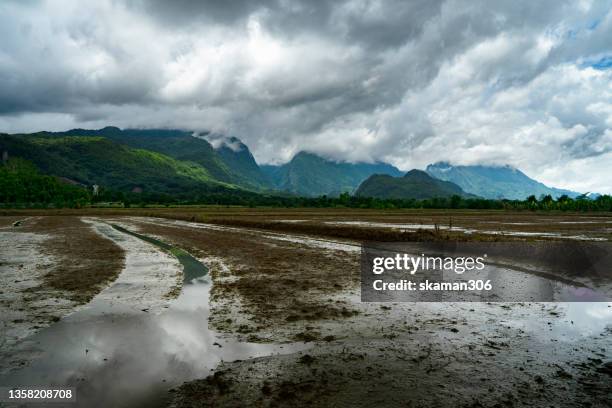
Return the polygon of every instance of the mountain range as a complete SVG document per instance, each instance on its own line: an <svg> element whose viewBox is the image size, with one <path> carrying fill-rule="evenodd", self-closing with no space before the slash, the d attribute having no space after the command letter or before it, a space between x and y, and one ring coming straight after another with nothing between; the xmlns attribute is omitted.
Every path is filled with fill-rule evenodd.
<svg viewBox="0 0 612 408"><path fill-rule="evenodd" d="M397 168L387 163L353 163L330 160L308 152L299 152L287 163L280 165L258 165L248 147L237 138L204 132L196 133L190 131L166 129L120 129L113 126L95 130L75 129L64 132L41 132L29 134L0 134L0 153L4 156L20 158L31 162L42 175L53 176L65 183L88 186L97 185L113 191L170 195L174 197L193 199L217 193L247 196L254 194L284 194L306 196L335 196L346 192L362 196L402 198L419 198L444 197L456 194L463 197L474 196L493 198L523 199L530 195L540 196L550 194L556 197L565 194L574 198L578 193L548 187L530 178L519 170L508 166L455 166L442 162L427 166L426 172L414 170L404 174Z"/></svg>
<svg viewBox="0 0 612 408"><path fill-rule="evenodd" d="M314 154L305 152L299 152L287 163L279 166L265 165L261 167L274 189L305 196L316 196L325 195L336 196L344 192L353 193L365 179L374 174L384 174L394 176L399 176L403 173L393 166L385 163L357 163L339 162L328 160Z"/></svg>
<svg viewBox="0 0 612 408"><path fill-rule="evenodd" d="M211 177L218 181L253 189L266 188L266 181L264 176L247 147L235 138L225 138L212 136L208 133L196 133L180 130L152 129L128 129L122 130L115 127L107 127L99 130L91 130L77 129L66 132L52 133L42 133L53 137L70 136L100 136L120 144L139 149L143 149L159 153L180 161L194 163L204 168ZM216 150L209 141L211 137L215 142Z"/></svg>
<svg viewBox="0 0 612 408"><path fill-rule="evenodd" d="M489 199L524 199L531 195L538 197L545 195L550 195L554 198L564 195L573 198L581 194L572 191L548 187L542 183L530 178L518 169L510 166L484 166L480 165L464 166L454 166L446 162L440 162L427 166L426 172L438 179L452 182L458 185L465 191L478 196Z"/></svg>

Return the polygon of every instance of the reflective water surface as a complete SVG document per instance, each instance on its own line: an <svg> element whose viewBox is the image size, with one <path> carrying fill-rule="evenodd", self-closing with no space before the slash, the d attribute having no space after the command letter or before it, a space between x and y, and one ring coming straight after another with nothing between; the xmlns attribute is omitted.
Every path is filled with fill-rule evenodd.
<svg viewBox="0 0 612 408"><path fill-rule="evenodd" d="M77 406L89 407L124 406L152 407L165 405L169 389L186 381L207 376L222 361L230 361L269 355L295 352L308 346L301 344L261 344L240 342L212 330L208 326L211 283L204 267L186 253L166 248L178 257L186 268L185 281L180 296L162 313L156 314L130 308L119 302L110 302L107 297L95 298L89 305L28 339L22 346L28 354L36 356L31 364L0 379L2 386L68 386L76 388ZM560 313L554 325L549 325L537 312L538 304L517 305L516 311L504 316L503 324L519 328L548 342L552 339L577 344L589 335L598 335L612 324L611 303L595 302L549 304ZM516 291L520 288L536 291L557 289L556 298L561 301L596 300L599 295L584 288L562 285L551 288L549 280L517 271L500 274L509 280L496 282L502 290ZM440 313L444 315L463 314L477 321L482 318L480 327L483 331L496 329L502 322L496 318L491 324L490 307L483 303L465 303L461 304L440 302L402 305L417 308L423 318ZM409 313L402 307L398 307L397 313ZM467 313L468 309L477 310L472 314Z"/></svg>
<svg viewBox="0 0 612 408"><path fill-rule="evenodd" d="M302 344L280 345L239 342L215 332L208 327L210 290L212 285L203 266L198 273L193 264L199 261L191 258L181 294L165 311L157 315L131 309L122 304L96 298L84 308L28 339L22 346L24 353L36 356L32 363L22 369L0 378L2 386L67 386L76 388L77 406L164 406L168 389L187 380L206 377L221 362L296 351L307 347Z"/></svg>

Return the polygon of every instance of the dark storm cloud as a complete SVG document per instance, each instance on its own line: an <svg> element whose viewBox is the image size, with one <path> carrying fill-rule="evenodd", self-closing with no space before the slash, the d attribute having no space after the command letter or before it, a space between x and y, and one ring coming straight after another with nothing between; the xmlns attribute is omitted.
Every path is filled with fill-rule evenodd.
<svg viewBox="0 0 612 408"><path fill-rule="evenodd" d="M240 0L229 1L219 0L207 0L203 1L193 0L176 0L172 1L158 0L128 0L127 4L137 11L143 11L151 15L159 21L174 27L195 24L207 23L231 25L236 24L247 18L252 13L259 10L267 8L275 8L279 7L279 1L273 0L258 1Z"/></svg>
<svg viewBox="0 0 612 408"><path fill-rule="evenodd" d="M114 0L83 2L70 0L28 2L4 1L0 6L0 132L76 126L168 126L230 133L244 139L260 161L283 161L302 148L343 160L388 160L403 168L421 167L434 160L489 163L505 161L573 187L581 177L563 174L564 166L602 168L610 157L612 142L610 98L610 70L589 70L589 62L612 56L612 17L610 1L509 1L497 2L460 0L374 1L363 0L323 1L267 0L262 1ZM612 180L602 175L594 187L612 185Z"/></svg>
<svg viewBox="0 0 612 408"><path fill-rule="evenodd" d="M440 1L377 1L317 1L307 2L285 1L210 1L180 0L171 2L159 0L130 0L126 3L128 12L135 13L136 19L128 23L138 26L138 13L144 13L180 32L194 30L193 25L212 26L230 26L232 30L243 30L246 21L254 15L259 15L261 24L279 37L293 38L297 35L317 36L334 45L365 49L358 58L345 58L340 61L328 61L317 68L336 74L334 83L325 83L325 89L314 83L310 89L299 88L296 93L294 84L302 78L276 77L267 80L267 92L276 98L269 103L269 107L288 107L320 101L325 105L332 96L343 98L345 108L356 112L397 103L408 88L426 85L437 73L439 65L478 40L495 34L506 25L515 24L517 19L537 21L539 15L531 7L523 5L496 11L475 3L443 5ZM102 54L106 59L104 72L92 72L95 68L72 66L68 47L39 44L45 34L33 26L25 12L22 20L7 21L2 32L9 60L24 66L0 66L4 97L0 103L0 113L53 110L88 103L128 104L152 102L162 84L155 80L160 76L155 63L164 64L168 59L158 61L144 49L136 50L140 55L113 36L113 8L103 8L90 14L91 18L81 18L77 15L58 24L50 14L50 39L60 33L58 41L77 43L81 51ZM227 85L226 93L215 98L214 103L226 104L230 99L260 99L232 85ZM433 34L423 35L424 27L436 18L440 20ZM360 83L377 76L375 92L363 88ZM403 46L405 51L395 56L382 54L395 52ZM505 16L502 20L496 18L496 12ZM558 5L551 10L564 9ZM299 56L308 60L309 54ZM35 46L24 52L33 42ZM338 113L330 112L330 119Z"/></svg>

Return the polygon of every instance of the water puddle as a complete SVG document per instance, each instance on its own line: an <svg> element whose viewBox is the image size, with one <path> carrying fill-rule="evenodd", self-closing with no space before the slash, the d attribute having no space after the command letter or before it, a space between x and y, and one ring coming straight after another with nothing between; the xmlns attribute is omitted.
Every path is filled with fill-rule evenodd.
<svg viewBox="0 0 612 408"><path fill-rule="evenodd" d="M432 230L437 228L442 229L449 229L448 225L425 224L421 223L391 223L381 222L359 221L326 221L323 223L331 225L343 225L364 227L379 228L386 228L406 230L431 229ZM458 227L453 227L450 229L457 230L464 230Z"/></svg>
<svg viewBox="0 0 612 408"><path fill-rule="evenodd" d="M526 331L531 332L535 335L547 340L554 339L557 341L570 342L580 338L599 335L606 332L606 328L612 328L612 303L600 302L584 302L562 303L553 304L559 317L555 323L544 327L543 323L534 319L523 319L521 328Z"/></svg>
<svg viewBox="0 0 612 408"><path fill-rule="evenodd" d="M183 267L184 283L188 284L192 283L193 280L208 274L208 269L199 261L183 250L172 246L157 239L134 232L128 230L118 225L112 224L112 227L120 232L128 234L150 243L170 253L177 258Z"/></svg>
<svg viewBox="0 0 612 408"><path fill-rule="evenodd" d="M21 346L23 354L35 358L31 363L23 368L0 377L0 384L8 387L19 386L72 387L76 388L77 402L69 406L139 406L148 407L165 406L168 390L185 381L206 377L221 362L292 352L307 348L305 344L265 344L241 342L211 330L208 325L210 311L209 307L211 284L207 268L199 261L186 252L155 239L138 234L114 225L116 231L134 236L173 254L182 263L184 270L183 288L178 298L159 314L150 313L146 310L136 311L119 302L112 302L106 297L96 298L81 310L27 339Z"/></svg>
<svg viewBox="0 0 612 408"><path fill-rule="evenodd" d="M513 236L524 237L535 237L565 239L571 240L588 241L607 241L607 238L599 237L595 237L583 234L571 235L554 232L541 232L519 231L505 230L501 229L497 230L490 230L451 226L447 224L428 224L406 223L389 223L361 221L326 221L325 224L334 225L343 225L373 228L386 228L409 232L413 232L420 229L429 230L435 230L435 229L452 231L467 234L480 233L484 234ZM517 225L536 225L535 223L519 222L497 222L481 221L480 224Z"/></svg>
<svg viewBox="0 0 612 408"><path fill-rule="evenodd" d="M566 235L561 233L551 232L537 232L521 231L499 230L479 230L478 232L483 234L498 235L512 236L523 237L533 237L552 238L572 240L583 241L594 241L603 242L607 241L607 238L599 237L595 237L587 235L580 234L576 235ZM471 233L470 231L465 233Z"/></svg>

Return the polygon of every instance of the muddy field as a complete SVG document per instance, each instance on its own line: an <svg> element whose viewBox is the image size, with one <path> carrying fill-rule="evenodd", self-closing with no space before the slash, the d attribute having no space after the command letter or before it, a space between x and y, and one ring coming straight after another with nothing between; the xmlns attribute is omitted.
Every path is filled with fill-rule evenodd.
<svg viewBox="0 0 612 408"><path fill-rule="evenodd" d="M37 284L29 284L31 294L17 296L2 294L3 305L31 304L52 291L56 299L64 299L68 307L52 309L58 318L73 311L79 304L113 298L114 279L137 283L139 277L158 265L167 265L168 272L153 274L144 287L159 283L160 290L148 291L148 302L163 298L158 308L143 306L141 296L122 298L147 317L154 309L163 321L166 303L175 322L184 321L172 334L172 354L168 358L181 361L177 373L167 368L163 378L156 379L159 406L429 406L576 406L612 406L612 303L361 303L359 293L359 261L361 240L595 240L612 239L612 216L596 214L561 214L425 211L358 211L210 209L153 209L125 211L86 211L76 216L44 217L32 212L0 218L0 230L9 242L20 242L19 251L3 252L2 276L3 288L17 259L32 266L19 273ZM115 230L113 225L153 238L192 255L210 269L210 294L189 297L176 281L177 267L172 261L172 251L162 251ZM133 254L136 244L149 251L150 262L135 272ZM110 370L111 354L95 363L95 370ZM178 305L189 303L189 321L182 308L173 309L172 297L178 296ZM247 343L250 350L265 350L246 354L237 351ZM265 352L282 346L295 352ZM198 366L200 360L215 361L204 367ZM3 322L10 331L19 323ZM202 327L197 312L206 317Z"/></svg>
<svg viewBox="0 0 612 408"><path fill-rule="evenodd" d="M359 240L377 238L385 240L413 240L419 237L410 232L430 232L424 237L431 240L433 233L445 239L448 234L453 239L464 239L463 235L471 235L470 240L479 239L562 239L612 240L612 213L585 212L581 213L524 211L482 210L424 210L420 209L402 210L344 209L298 209L219 207L179 207L172 208L104 209L64 210L5 210L0 212L2 218L57 214L63 215L122 216L150 216L189 221L281 230L290 233L302 232L320 235L340 235ZM404 239L397 233L404 233Z"/></svg>
<svg viewBox="0 0 612 408"><path fill-rule="evenodd" d="M28 355L15 351L22 341L37 332L86 305L97 295L104 294L104 289L117 280L119 275L126 267L126 252L124 246L99 233L88 221L79 217L63 216L48 217L42 216L26 217L8 217L2 220L0 231L0 284L0 318L2 345L0 371L27 363ZM152 295L156 302L164 293ZM132 299L133 305L138 306L140 299ZM144 274L141 269L138 279L143 279ZM164 287L171 284L177 282L163 282ZM149 274L150 265L144 265ZM143 292L150 292L152 285ZM172 275L177 275L177 266ZM165 281L168 276L161 276ZM150 251L146 256L152 256Z"/></svg>
<svg viewBox="0 0 612 408"><path fill-rule="evenodd" d="M78 306L86 303L107 284L116 279L123 265L123 252L121 248L106 240L102 239L77 217L59 217L9 217L1 221L0 237L2 249L0 253L0 279L2 286L0 297L0 323L2 327L2 339L8 348L37 330L59 320L63 316ZM6 359L11 358L3 353Z"/></svg>

